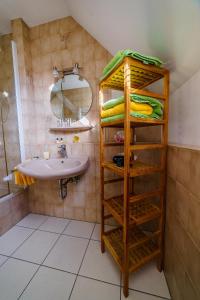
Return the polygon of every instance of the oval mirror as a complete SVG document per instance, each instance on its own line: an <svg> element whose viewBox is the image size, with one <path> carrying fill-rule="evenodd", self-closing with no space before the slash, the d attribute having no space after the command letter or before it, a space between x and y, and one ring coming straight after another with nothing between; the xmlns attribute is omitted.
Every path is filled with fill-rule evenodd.
<svg viewBox="0 0 200 300"><path fill-rule="evenodd" d="M88 81L79 75L71 74L70 75L66 75L63 79L59 79L54 85L51 91L50 100L52 111L55 116L59 119L65 120L67 119L71 119L71 121L77 121L84 117L89 111L91 107L92 103L92 91Z"/></svg>

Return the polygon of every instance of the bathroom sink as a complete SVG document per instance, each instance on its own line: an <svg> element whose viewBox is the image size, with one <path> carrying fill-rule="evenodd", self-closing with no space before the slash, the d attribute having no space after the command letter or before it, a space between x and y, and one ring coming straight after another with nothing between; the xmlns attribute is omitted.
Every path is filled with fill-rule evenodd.
<svg viewBox="0 0 200 300"><path fill-rule="evenodd" d="M78 157L71 157L62 159L62 158L53 159L53 158L48 160L42 159L34 159L25 161L17 166L17 169L22 173L26 175L31 176L35 178L46 180L53 179L60 179L67 178L80 175L85 172L88 166L89 162L89 160L87 156Z"/></svg>

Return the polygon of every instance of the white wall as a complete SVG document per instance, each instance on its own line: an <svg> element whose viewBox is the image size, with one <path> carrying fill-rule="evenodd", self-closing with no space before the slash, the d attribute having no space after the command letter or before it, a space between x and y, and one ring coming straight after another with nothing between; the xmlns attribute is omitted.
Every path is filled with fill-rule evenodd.
<svg viewBox="0 0 200 300"><path fill-rule="evenodd" d="M170 96L169 119L169 143L199 147L200 147L200 69L193 77L185 83L179 88Z"/></svg>

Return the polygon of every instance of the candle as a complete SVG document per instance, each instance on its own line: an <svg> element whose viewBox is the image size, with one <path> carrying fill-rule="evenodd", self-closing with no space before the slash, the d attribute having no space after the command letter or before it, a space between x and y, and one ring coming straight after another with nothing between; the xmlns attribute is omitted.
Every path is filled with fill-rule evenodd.
<svg viewBox="0 0 200 300"><path fill-rule="evenodd" d="M43 155L44 159L48 160L50 157L50 153L46 151L46 152L43 153Z"/></svg>

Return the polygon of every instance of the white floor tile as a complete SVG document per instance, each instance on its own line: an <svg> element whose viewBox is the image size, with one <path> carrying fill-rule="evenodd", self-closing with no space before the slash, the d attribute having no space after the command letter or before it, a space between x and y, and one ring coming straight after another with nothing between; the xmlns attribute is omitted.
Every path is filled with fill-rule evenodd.
<svg viewBox="0 0 200 300"><path fill-rule="evenodd" d="M74 273L77 273L78 271L83 257L88 243L88 240L85 239L72 237L63 235L59 239L54 248L53 248L48 256L45 261L44 264L45 265Z"/></svg>
<svg viewBox="0 0 200 300"><path fill-rule="evenodd" d="M14 250L18 247L32 234L33 230L28 228L24 228L15 226L15 227L12 228L3 235L0 238L0 254L11 255Z"/></svg>
<svg viewBox="0 0 200 300"><path fill-rule="evenodd" d="M31 214L29 214L18 223L17 224L18 226L22 226L24 227L36 229L46 220L47 220L48 217L43 215Z"/></svg>
<svg viewBox="0 0 200 300"><path fill-rule="evenodd" d="M18 299L18 298L36 271L38 267L36 265L29 263L13 259L9 259L0 269L0 299L3 300L14 300Z"/></svg>
<svg viewBox="0 0 200 300"><path fill-rule="evenodd" d="M75 286L73 290L72 295L70 300L103 300L120 300L120 287L94 280L86 278L81 277L79 276L76 281Z"/></svg>
<svg viewBox="0 0 200 300"><path fill-rule="evenodd" d="M5 256L0 255L0 267L8 258Z"/></svg>
<svg viewBox="0 0 200 300"><path fill-rule="evenodd" d="M72 235L73 236L86 238L90 238L92 231L94 227L94 223L85 222L72 220L64 232L64 234Z"/></svg>
<svg viewBox="0 0 200 300"><path fill-rule="evenodd" d="M25 300L39 300L37 299L46 300L44 299L53 300L65 300L69 298L72 289L76 276L76 275L71 274L56 270L50 269L45 267L41 267L27 288L20 299Z"/></svg>
<svg viewBox="0 0 200 300"><path fill-rule="evenodd" d="M62 233L66 226L69 222L69 220L60 218L53 217L49 217L39 228L41 230L57 233Z"/></svg>
<svg viewBox="0 0 200 300"><path fill-rule="evenodd" d="M157 263L153 262L142 268L142 269L135 273L131 274L130 278L129 287L130 288L148 293L162 297L164 297L170 299L170 295L169 292L165 278L164 273L157 270L156 264Z"/></svg>
<svg viewBox="0 0 200 300"><path fill-rule="evenodd" d="M91 239L100 241L100 240L101 225L100 224L96 224L92 235ZM105 226L105 231L107 231L114 228L114 226L106 225Z"/></svg>
<svg viewBox="0 0 200 300"><path fill-rule="evenodd" d="M101 253L100 244L98 241L93 241L91 240L88 248L79 274L85 276L104 281L110 283L116 284L120 284L120 273L118 269L111 256L106 252L103 254Z"/></svg>
<svg viewBox="0 0 200 300"><path fill-rule="evenodd" d="M162 300L162 298L159 298L155 296L146 294L131 290L129 290L129 294L128 298L125 298L123 294L123 291L121 291L121 300L128 300L126 299L131 300Z"/></svg>
<svg viewBox="0 0 200 300"><path fill-rule="evenodd" d="M41 231L35 231L31 237L26 241L25 242L12 256L18 258L37 263L42 263L42 262L55 242L58 237L58 235L54 233L45 232Z"/></svg>

